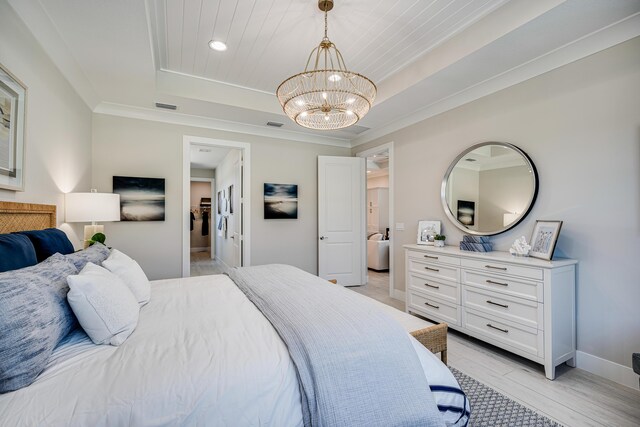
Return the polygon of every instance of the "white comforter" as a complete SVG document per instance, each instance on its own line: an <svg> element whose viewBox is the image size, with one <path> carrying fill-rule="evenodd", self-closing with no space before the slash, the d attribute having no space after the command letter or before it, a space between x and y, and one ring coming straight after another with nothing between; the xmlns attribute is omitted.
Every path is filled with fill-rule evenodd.
<svg viewBox="0 0 640 427"><path fill-rule="evenodd" d="M141 309L138 327L126 342L119 347L93 345L82 331L75 332L55 352L47 368L32 386L0 396L0 424L9 426L28 425L120 426L131 425L281 426L302 426L300 398L296 373L285 346L271 325L226 275L218 275L153 282L151 301ZM456 384L450 372L429 352L414 340L414 345L431 384Z"/></svg>

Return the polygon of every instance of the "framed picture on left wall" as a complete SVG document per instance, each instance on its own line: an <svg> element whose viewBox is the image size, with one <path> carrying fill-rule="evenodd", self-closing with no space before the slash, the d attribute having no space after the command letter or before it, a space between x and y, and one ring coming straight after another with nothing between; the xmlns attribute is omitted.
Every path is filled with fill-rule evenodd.
<svg viewBox="0 0 640 427"><path fill-rule="evenodd" d="M0 188L16 191L24 191L24 152L25 108L27 89L25 85L0 64Z"/></svg>

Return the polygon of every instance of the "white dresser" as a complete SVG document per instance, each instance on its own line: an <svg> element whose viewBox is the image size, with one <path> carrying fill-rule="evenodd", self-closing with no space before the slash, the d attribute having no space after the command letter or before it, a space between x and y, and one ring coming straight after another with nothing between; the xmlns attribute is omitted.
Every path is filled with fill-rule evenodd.
<svg viewBox="0 0 640 427"><path fill-rule="evenodd" d="M436 321L445 322L452 328L544 365L547 378L554 379L556 366L566 361L569 366L575 366L576 337L575 322L575 260L563 259L548 261L525 257L513 257L509 253L496 251L487 253L467 252L452 246L441 248L418 245L405 245L406 255L406 303L407 311Z"/></svg>

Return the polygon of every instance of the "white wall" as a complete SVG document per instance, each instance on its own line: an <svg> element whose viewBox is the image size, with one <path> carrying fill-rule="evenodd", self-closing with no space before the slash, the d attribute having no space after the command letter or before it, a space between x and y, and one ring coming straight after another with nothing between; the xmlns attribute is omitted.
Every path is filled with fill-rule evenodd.
<svg viewBox="0 0 640 427"><path fill-rule="evenodd" d="M93 184L103 191L111 191L113 175L166 178L166 220L162 222L124 222L108 224L108 242L134 257L152 279L176 277L181 276L182 212L182 159L183 135L188 135L251 143L251 245L251 261L254 265L279 262L294 265L312 273L317 273L317 155L350 155L349 149L270 138L98 114L93 114ZM263 220L263 182L277 182L299 184L299 220L280 222Z"/></svg>
<svg viewBox="0 0 640 427"><path fill-rule="evenodd" d="M192 168L190 170L190 174L192 178L214 178L215 176L215 171L214 169Z"/></svg>
<svg viewBox="0 0 640 427"><path fill-rule="evenodd" d="M389 176L387 175L382 175L384 176L371 177L367 177L367 189L376 188L388 188L389 186Z"/></svg>
<svg viewBox="0 0 640 427"><path fill-rule="evenodd" d="M445 217L440 201L440 184L446 169L459 153L473 144L486 141L501 141L513 143L530 155L539 172L540 188L537 201L528 217L514 229L492 239L498 250L507 250L513 241L523 234L529 239L536 219L559 219L564 221L555 256L577 258L577 343L580 351L627 367L631 367L631 354L640 350L640 178L640 37L624 43L456 109L416 124L354 149L358 152L391 141L395 141L395 222L405 222L406 231L395 231L395 281L397 288L404 289L404 252L401 245L414 242L417 220L427 218L441 220L448 244L457 244L463 234ZM431 167L425 168L421 161L425 152L430 153Z"/></svg>
<svg viewBox="0 0 640 427"><path fill-rule="evenodd" d="M237 181L239 174L239 163L241 155L241 150L229 150L229 152L218 166L215 171L217 187L217 192L222 191L226 199L221 214L218 216L216 208L216 216L215 225L217 225L222 217L227 217L227 233L215 231L216 247L216 258L222 261L228 266L233 267L240 266L240 260L237 253L234 250L234 239L232 239L235 230L239 231L239 220L240 216L238 207L240 206L239 187ZM229 203L231 199L229 193L229 186L234 184L234 190L232 195L234 208L234 214L230 213Z"/></svg>
<svg viewBox="0 0 640 427"><path fill-rule="evenodd" d="M82 224L62 224L64 220L64 193L72 191L89 191L91 186L91 112L53 64L14 11L4 0L0 0L0 63L24 83L27 87L25 146L25 192L17 192L0 189L0 200L9 201L52 204L57 205L58 222L78 249L82 246Z"/></svg>
<svg viewBox="0 0 640 427"><path fill-rule="evenodd" d="M503 229L504 214L508 212L521 214L525 209L532 193L520 189L532 189L533 178L527 166L515 166L513 167L493 169L482 171L479 175L479 188L480 200L476 207L478 214L478 226L480 231Z"/></svg>

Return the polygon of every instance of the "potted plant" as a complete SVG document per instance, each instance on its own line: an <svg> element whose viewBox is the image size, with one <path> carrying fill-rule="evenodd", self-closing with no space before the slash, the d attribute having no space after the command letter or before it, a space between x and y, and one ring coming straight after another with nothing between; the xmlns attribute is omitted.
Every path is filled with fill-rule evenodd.
<svg viewBox="0 0 640 427"><path fill-rule="evenodd" d="M437 247L444 247L445 245L445 241L446 237L445 235L437 234L434 237L434 246Z"/></svg>
<svg viewBox="0 0 640 427"><path fill-rule="evenodd" d="M104 244L106 239L106 236L102 233L95 233L88 242L89 242L89 246L90 246L98 242L99 243Z"/></svg>

